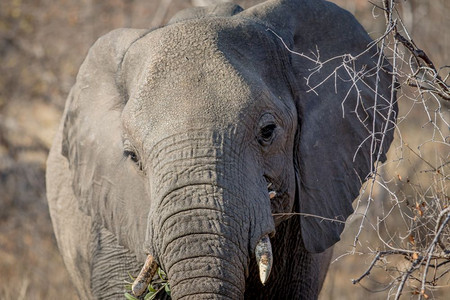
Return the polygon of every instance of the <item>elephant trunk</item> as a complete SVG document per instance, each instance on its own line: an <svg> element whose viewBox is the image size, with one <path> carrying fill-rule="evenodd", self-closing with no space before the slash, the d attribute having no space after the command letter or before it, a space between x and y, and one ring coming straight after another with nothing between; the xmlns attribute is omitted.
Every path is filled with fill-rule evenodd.
<svg viewBox="0 0 450 300"><path fill-rule="evenodd" d="M266 181L252 162L250 157L238 151L239 146L219 134L214 133L210 134L191 132L183 135L173 135L157 144L148 160L153 163L148 169L152 199L156 200L150 211L146 247L167 274L172 293L172 298L213 299L225 298L240 299L244 298L245 284L250 258L260 239L274 230ZM270 261L264 259L268 257L265 245L261 252L266 267ZM270 272L270 265L264 272Z"/></svg>
<svg viewBox="0 0 450 300"><path fill-rule="evenodd" d="M179 247L181 250L172 250L180 253L172 254L177 256L176 262L169 261L170 266L168 270L168 276L170 280L172 295L174 299L188 298L193 299L243 299L245 287L244 283L245 281L242 265L233 261L235 258L224 255L218 257L198 254L194 251L188 249L192 243L200 243L196 237L188 237L174 243L175 247ZM205 238L204 242L200 242L206 249L211 247L211 238ZM227 252L233 252L228 249Z"/></svg>
<svg viewBox="0 0 450 300"><path fill-rule="evenodd" d="M170 206L160 209L158 232L158 250L162 265L167 272L173 299L187 298L198 299L243 299L245 287L245 276L249 259L248 246L249 227L244 223L242 211L229 209L223 204L227 202L224 190L214 185L199 185L181 188L168 195L162 202L162 207L166 204ZM176 209L172 211L169 207L176 202Z"/></svg>

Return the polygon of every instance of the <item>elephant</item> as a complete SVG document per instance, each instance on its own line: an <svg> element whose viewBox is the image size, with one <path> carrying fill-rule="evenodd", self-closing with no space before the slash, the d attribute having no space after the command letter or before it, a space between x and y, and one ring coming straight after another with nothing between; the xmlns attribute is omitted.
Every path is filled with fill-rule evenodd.
<svg viewBox="0 0 450 300"><path fill-rule="evenodd" d="M132 288L136 295L141 294L140 288L154 278L156 266L167 273L171 299L317 299L325 277L334 244L339 240L347 219L353 212L352 204L364 182L375 176L374 165L384 161L394 135L397 110L395 81L389 63L363 28L350 13L334 4L320 0L270 0L246 9L230 3L188 9L176 14L165 26L151 29L117 29L98 39L88 52L68 97L60 125L48 158L46 179L48 202L57 243L68 271L81 299L124 298L124 282L130 274L138 277Z"/></svg>

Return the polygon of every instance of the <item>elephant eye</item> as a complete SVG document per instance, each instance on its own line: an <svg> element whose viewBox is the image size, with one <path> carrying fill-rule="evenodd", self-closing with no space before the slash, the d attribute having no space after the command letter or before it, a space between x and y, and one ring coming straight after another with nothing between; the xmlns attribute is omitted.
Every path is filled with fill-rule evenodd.
<svg viewBox="0 0 450 300"><path fill-rule="evenodd" d="M123 154L126 159L129 159L136 164L140 171L143 171L143 166L139 156L135 150L134 149L134 148L129 141L125 141L124 144L124 148Z"/></svg>
<svg viewBox="0 0 450 300"><path fill-rule="evenodd" d="M138 163L139 161L137 154L134 152L129 150L125 150L124 152L124 156L127 158L130 158L133 162Z"/></svg>
<svg viewBox="0 0 450 300"><path fill-rule="evenodd" d="M271 124L266 125L261 128L258 140L259 143L264 146L269 145L272 143L275 131L277 127L276 124L271 123Z"/></svg>
<svg viewBox="0 0 450 300"><path fill-rule="evenodd" d="M271 145L274 140L277 130L276 120L274 116L270 113L266 113L261 116L259 123L259 128L256 136L257 138L258 143L262 146L267 146Z"/></svg>

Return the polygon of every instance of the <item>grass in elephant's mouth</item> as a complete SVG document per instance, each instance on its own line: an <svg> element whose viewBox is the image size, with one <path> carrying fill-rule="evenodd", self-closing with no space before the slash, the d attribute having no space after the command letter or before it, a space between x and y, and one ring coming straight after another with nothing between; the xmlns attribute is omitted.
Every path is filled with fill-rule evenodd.
<svg viewBox="0 0 450 300"><path fill-rule="evenodd" d="M124 295L126 299L131 300L139 300L143 299L146 300L150 300L154 299L158 294L164 290L170 297L171 294L170 285L169 285L166 273L158 267L157 272L159 279L153 281L149 284L147 288L147 292L142 295L137 297L132 294L132 284L135 278L129 274L131 282L126 282L125 289L128 291Z"/></svg>

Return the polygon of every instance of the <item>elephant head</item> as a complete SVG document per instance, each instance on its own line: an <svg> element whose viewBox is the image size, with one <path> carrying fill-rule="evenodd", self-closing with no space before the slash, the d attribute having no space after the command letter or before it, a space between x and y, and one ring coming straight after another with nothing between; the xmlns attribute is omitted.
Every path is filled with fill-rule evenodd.
<svg viewBox="0 0 450 300"><path fill-rule="evenodd" d="M361 185L370 175L375 161L384 159L392 139L397 107L389 66L364 30L351 14L329 2L308 0L272 0L246 10L231 4L186 11L173 18L167 26L151 30L118 29L100 38L91 49L80 70L66 105L62 135L62 153L69 163L73 192L82 211L114 234L120 244L136 255L138 261L144 262L146 254L167 272L173 298L241 298L252 289L262 290L262 285L255 287L248 285L254 273L256 247L270 265L270 236L273 250L273 272L267 284L281 276L289 258L306 253L320 253L337 242ZM308 299L317 297L317 288L303 294ZM265 282L271 266L260 269Z"/></svg>

